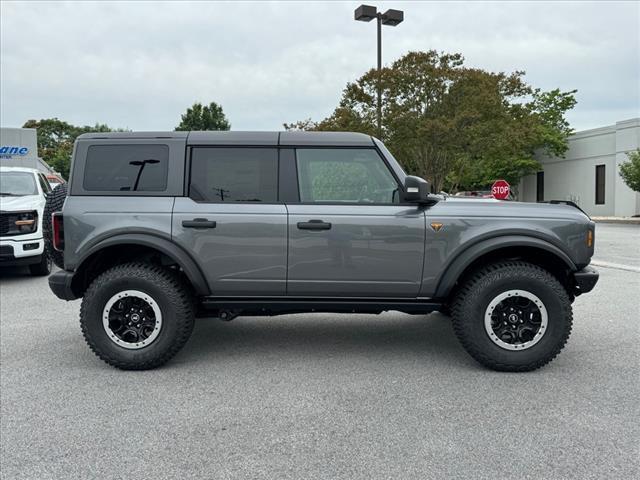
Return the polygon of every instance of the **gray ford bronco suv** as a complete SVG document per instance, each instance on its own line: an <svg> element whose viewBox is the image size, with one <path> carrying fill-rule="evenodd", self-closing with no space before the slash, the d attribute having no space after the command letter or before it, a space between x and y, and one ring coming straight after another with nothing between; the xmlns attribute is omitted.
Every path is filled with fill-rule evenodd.
<svg viewBox="0 0 640 480"><path fill-rule="evenodd" d="M84 134L76 140L68 192L59 188L49 197L50 235L53 257L62 269L49 277L50 289L63 300L82 298L80 324L89 347L105 362L122 369L146 369L160 366L177 353L191 335L195 316L231 319L239 315L273 315L302 312L379 313L390 310L423 315L437 310L451 314L455 333L470 355L489 368L505 371L527 371L541 367L553 359L565 345L572 326L572 303L577 295L591 291L599 276L589 265L594 249L594 223L575 205L519 203L432 195L427 181L406 174L380 140L358 133L308 132L173 132Z"/></svg>

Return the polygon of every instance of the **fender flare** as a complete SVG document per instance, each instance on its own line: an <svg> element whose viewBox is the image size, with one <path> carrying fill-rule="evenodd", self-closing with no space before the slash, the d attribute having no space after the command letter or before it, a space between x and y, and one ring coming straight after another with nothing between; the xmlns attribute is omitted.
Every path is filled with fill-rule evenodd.
<svg viewBox="0 0 640 480"><path fill-rule="evenodd" d="M164 254L173 260L183 271L193 286L196 294L205 296L211 293L205 277L195 261L186 251L168 239L150 234L142 233L134 233L130 234L118 234L98 242L85 252L77 264L75 270L77 271L82 267L86 260L96 253L106 248L126 244L132 244L144 246L152 248Z"/></svg>
<svg viewBox="0 0 640 480"><path fill-rule="evenodd" d="M456 256L446 267L438 282L435 294L435 298L446 298L449 294L464 271L468 267L476 260L485 255L503 248L512 247L532 247L544 250L554 255L565 264L568 269L575 272L577 268L574 262L567 253L548 241L535 237L520 235L509 235L507 236L499 236L486 239L472 245Z"/></svg>

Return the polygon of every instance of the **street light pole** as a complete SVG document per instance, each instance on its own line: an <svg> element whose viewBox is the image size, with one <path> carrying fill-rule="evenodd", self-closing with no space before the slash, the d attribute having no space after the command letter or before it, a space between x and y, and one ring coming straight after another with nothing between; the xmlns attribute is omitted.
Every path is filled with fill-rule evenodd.
<svg viewBox="0 0 640 480"><path fill-rule="evenodd" d="M381 80L382 58L382 25L396 26L403 21L404 11L390 9L383 13L378 12L376 6L360 5L354 12L354 20L368 22L375 18L377 21L377 104L377 123L378 137L382 138L382 101Z"/></svg>
<svg viewBox="0 0 640 480"><path fill-rule="evenodd" d="M380 13L377 13L377 72L377 120L378 138L382 139L382 97L381 84L382 54L382 17Z"/></svg>

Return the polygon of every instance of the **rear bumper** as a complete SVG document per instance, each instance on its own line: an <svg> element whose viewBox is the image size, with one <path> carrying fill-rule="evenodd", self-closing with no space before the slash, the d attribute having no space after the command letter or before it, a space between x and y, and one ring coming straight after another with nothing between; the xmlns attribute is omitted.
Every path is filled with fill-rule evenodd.
<svg viewBox="0 0 640 480"><path fill-rule="evenodd" d="M574 273L573 274L575 288L574 293L578 295L589 292L594 288L599 278L599 274L597 270L592 267L588 266Z"/></svg>
<svg viewBox="0 0 640 480"><path fill-rule="evenodd" d="M48 279L51 291L59 298L65 300L73 300L79 298L73 291L71 287L72 279L73 281L74 272L64 271L66 270L60 270L50 275Z"/></svg>

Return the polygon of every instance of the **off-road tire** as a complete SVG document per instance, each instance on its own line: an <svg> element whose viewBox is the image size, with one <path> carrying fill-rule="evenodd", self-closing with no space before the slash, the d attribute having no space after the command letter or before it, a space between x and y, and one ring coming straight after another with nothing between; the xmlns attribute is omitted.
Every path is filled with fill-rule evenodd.
<svg viewBox="0 0 640 480"><path fill-rule="evenodd" d="M46 276L50 274L52 268L51 259L48 255L46 251L41 255L40 263L28 265L31 275L36 276Z"/></svg>
<svg viewBox="0 0 640 480"><path fill-rule="evenodd" d="M453 327L456 335L467 352L477 361L490 369L501 371L521 372L535 370L545 365L555 358L565 345L572 329L572 312L570 296L557 278L541 267L522 261L505 261L486 266L476 271L464 280L455 295L452 304ZM529 348L518 351L504 349L490 339L484 325L484 315L489 304L497 295L513 289L520 289L530 292L538 297L545 306L548 316L547 330L538 342Z"/></svg>
<svg viewBox="0 0 640 480"><path fill-rule="evenodd" d="M52 214L61 211L67 194L67 183L56 186L49 194L47 197L43 215L43 219L42 223L45 248L45 252L53 261L55 265L62 269L64 268L64 261L63 252L58 251L53 248L52 229Z"/></svg>
<svg viewBox="0 0 640 480"><path fill-rule="evenodd" d="M128 263L113 267L100 275L90 284L82 301L80 313L80 323L85 340L93 352L106 363L123 370L141 370L150 369L163 365L169 360L182 348L189 338L194 327L195 305L193 296L189 288L174 272L156 265L141 263ZM143 348L132 350L124 348L110 339L103 325L103 310L109 299L121 291L134 290L143 292L155 299L162 314L162 326L156 340Z"/></svg>

